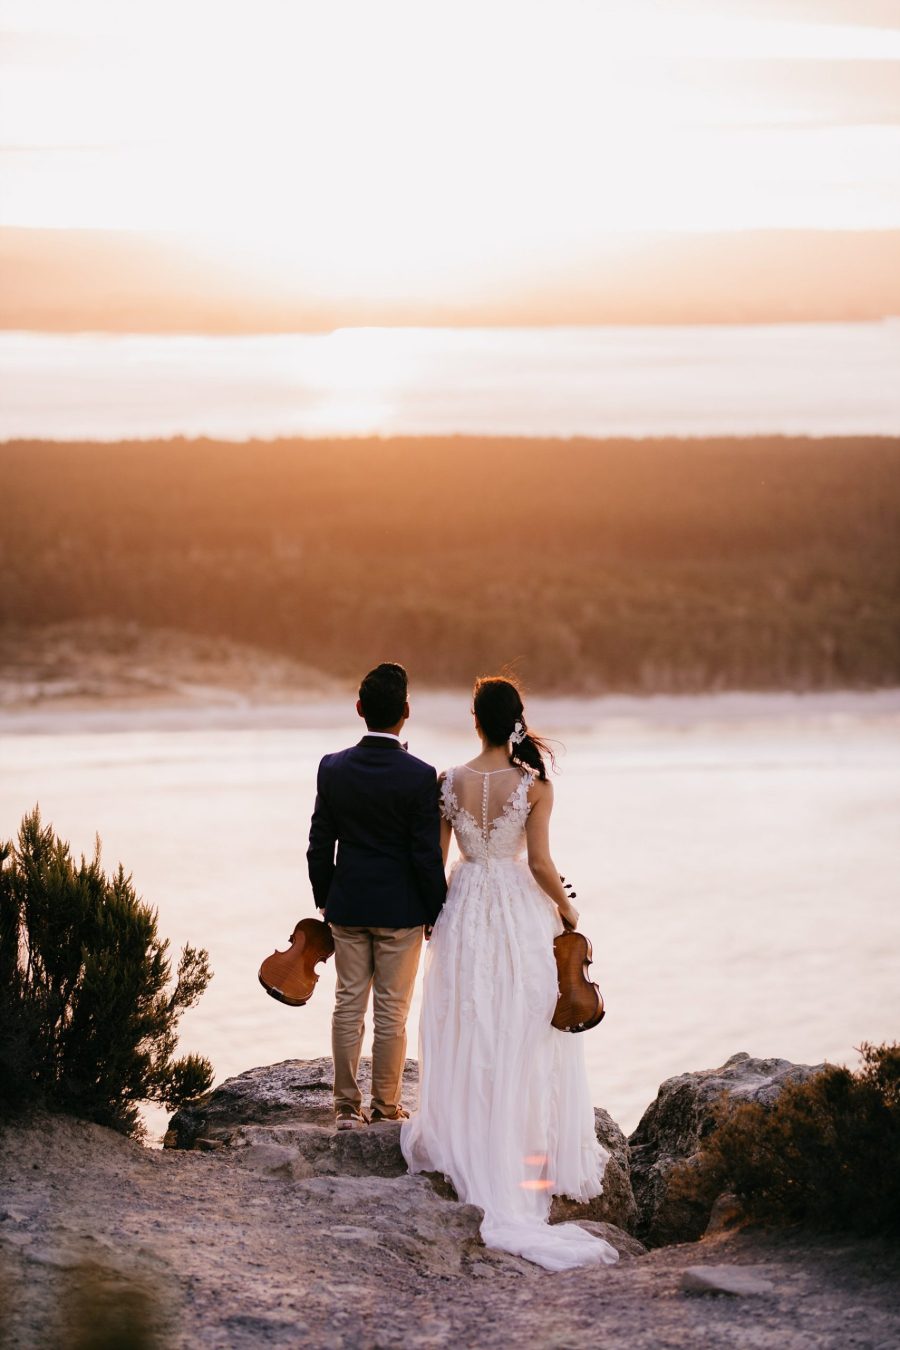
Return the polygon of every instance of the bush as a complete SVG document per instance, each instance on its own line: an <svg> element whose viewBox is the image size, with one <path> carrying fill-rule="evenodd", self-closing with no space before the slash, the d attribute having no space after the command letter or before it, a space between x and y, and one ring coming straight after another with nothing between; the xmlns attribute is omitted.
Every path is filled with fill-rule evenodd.
<svg viewBox="0 0 900 1350"><path fill-rule="evenodd" d="M771 1107L752 1102L735 1108L723 1099L715 1128L702 1143L700 1157L681 1165L671 1181L683 1198L700 1200L709 1207L723 1191L736 1194L750 1220L773 1225L805 1224L866 1234L889 1233L900 1235L900 1044L873 1046L865 1042L860 1048L862 1066L856 1073L832 1065L808 1080L787 1084Z"/></svg>
<svg viewBox="0 0 900 1350"><path fill-rule="evenodd" d="M17 844L0 843L0 1102L9 1107L39 1105L103 1124L137 1137L144 1135L138 1114L138 1103L155 1100L174 1108L209 1088L213 1077L209 1060L193 1054L174 1060L177 1024L182 1012L196 1003L211 979L207 951L183 947L172 992L168 943L158 938L156 912L140 900L121 865L110 877L101 870L99 838L92 859L75 864L68 845L42 824L37 807L22 821Z"/></svg>

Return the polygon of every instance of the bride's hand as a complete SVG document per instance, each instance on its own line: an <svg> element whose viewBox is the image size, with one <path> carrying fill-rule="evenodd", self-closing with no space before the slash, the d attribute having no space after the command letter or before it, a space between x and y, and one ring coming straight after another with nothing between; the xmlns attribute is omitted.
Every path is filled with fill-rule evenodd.
<svg viewBox="0 0 900 1350"><path fill-rule="evenodd" d="M573 907L569 906L564 909L559 906L559 911L561 919L564 925L573 929L577 927L579 916L579 912Z"/></svg>

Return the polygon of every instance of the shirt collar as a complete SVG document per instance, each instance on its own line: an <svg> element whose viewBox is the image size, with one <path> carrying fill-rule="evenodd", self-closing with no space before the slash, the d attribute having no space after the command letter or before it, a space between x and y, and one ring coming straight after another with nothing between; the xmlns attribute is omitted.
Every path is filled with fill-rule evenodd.
<svg viewBox="0 0 900 1350"><path fill-rule="evenodd" d="M365 735L366 738L372 738L377 737L391 740L402 746L402 743L398 734L392 733L373 731L367 729Z"/></svg>

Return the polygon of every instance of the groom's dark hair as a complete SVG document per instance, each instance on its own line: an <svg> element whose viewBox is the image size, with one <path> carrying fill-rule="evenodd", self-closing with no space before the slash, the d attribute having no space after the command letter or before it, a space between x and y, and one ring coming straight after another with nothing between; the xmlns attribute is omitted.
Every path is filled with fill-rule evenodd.
<svg viewBox="0 0 900 1350"><path fill-rule="evenodd" d="M406 671L403 666L395 663L381 663L365 676L359 688L359 700L367 727L371 730L380 730L395 726L403 718L408 692L408 680Z"/></svg>

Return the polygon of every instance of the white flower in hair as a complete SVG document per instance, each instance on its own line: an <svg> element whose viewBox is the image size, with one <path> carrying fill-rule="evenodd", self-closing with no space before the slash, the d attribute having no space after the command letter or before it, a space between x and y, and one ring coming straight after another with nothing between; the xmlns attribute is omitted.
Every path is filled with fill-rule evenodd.
<svg viewBox="0 0 900 1350"><path fill-rule="evenodd" d="M517 720L510 736L510 742L514 745L521 743L524 740L526 733L522 722Z"/></svg>

